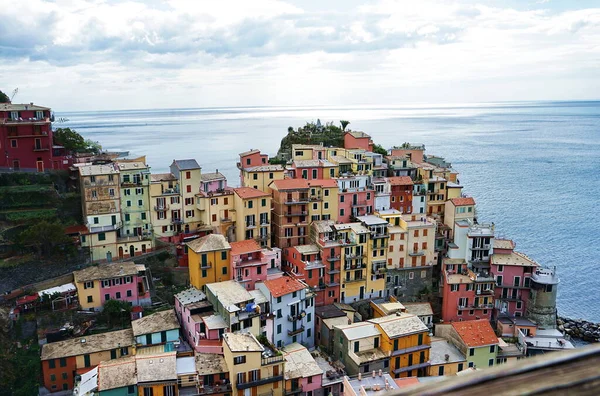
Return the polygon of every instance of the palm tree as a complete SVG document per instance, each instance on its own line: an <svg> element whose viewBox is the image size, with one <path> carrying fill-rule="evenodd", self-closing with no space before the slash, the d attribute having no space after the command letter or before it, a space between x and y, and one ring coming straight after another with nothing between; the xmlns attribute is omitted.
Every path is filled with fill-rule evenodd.
<svg viewBox="0 0 600 396"><path fill-rule="evenodd" d="M287 130L288 130L288 133L292 133L294 132L294 128L290 126L289 126Z"/></svg>
<svg viewBox="0 0 600 396"><path fill-rule="evenodd" d="M340 120L340 123L342 127L342 131L345 131L346 127L350 124L350 121L344 120Z"/></svg>

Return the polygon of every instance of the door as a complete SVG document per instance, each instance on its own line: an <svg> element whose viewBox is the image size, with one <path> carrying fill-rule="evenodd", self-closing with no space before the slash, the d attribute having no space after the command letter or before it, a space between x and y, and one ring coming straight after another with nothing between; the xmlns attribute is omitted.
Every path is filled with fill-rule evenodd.
<svg viewBox="0 0 600 396"><path fill-rule="evenodd" d="M16 171L20 171L20 164L19 160L13 160L13 170Z"/></svg>
<svg viewBox="0 0 600 396"><path fill-rule="evenodd" d="M132 258L135 254L135 249L133 245L131 245L129 249L130 258L131 256Z"/></svg>
<svg viewBox="0 0 600 396"><path fill-rule="evenodd" d="M111 218L111 223L113 226L116 225L117 221L116 220L116 215L112 215Z"/></svg>
<svg viewBox="0 0 600 396"><path fill-rule="evenodd" d="M360 300L363 300L364 298L364 286L361 286L360 289Z"/></svg>
<svg viewBox="0 0 600 396"><path fill-rule="evenodd" d="M36 164L37 172L44 172L44 168L43 161L36 161Z"/></svg>
<svg viewBox="0 0 600 396"><path fill-rule="evenodd" d="M110 251L106 253L106 258L107 262L111 262L112 260L112 254Z"/></svg>
<svg viewBox="0 0 600 396"><path fill-rule="evenodd" d="M146 246L144 243L142 246L142 254L145 254L146 252Z"/></svg>
<svg viewBox="0 0 600 396"><path fill-rule="evenodd" d="M119 259L122 259L124 255L124 251L122 246L120 247L119 247L118 251Z"/></svg>

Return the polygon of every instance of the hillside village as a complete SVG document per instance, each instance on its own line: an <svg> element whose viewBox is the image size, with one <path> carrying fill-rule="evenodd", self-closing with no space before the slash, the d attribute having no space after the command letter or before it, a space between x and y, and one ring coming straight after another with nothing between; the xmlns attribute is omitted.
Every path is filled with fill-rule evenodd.
<svg viewBox="0 0 600 396"><path fill-rule="evenodd" d="M217 171L207 173L195 159L174 159L167 173L152 173L145 157L129 158L109 154L71 155L59 147L38 161L33 159L53 138L48 108L9 104L0 106L0 136L32 150L11 153L5 172L64 170L81 200L82 223L68 227L64 232L88 264L32 289L19 288L2 296L13 327L28 317L37 317L37 335L40 348L40 394L111 395L369 395L493 367L536 355L574 347L556 326L557 274L519 251L512 240L497 237L493 219L478 219L475 198L464 195L458 173L446 159L426 153L424 144L401 143L381 153L367 133L337 127L339 145L289 143L274 161L257 148L238 154L239 181L232 183ZM166 272L182 279L171 295L164 293L165 280L154 272L155 261L169 262ZM49 312L65 319L64 326L44 329L41 317ZM320 122L309 127L320 133L324 135Z"/></svg>

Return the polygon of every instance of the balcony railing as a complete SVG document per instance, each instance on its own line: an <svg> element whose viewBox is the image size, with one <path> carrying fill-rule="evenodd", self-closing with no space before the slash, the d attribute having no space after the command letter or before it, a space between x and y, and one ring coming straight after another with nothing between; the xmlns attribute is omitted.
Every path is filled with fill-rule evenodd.
<svg viewBox="0 0 600 396"><path fill-rule="evenodd" d="M252 229L256 228L256 223L246 223L246 228L248 229Z"/></svg>
<svg viewBox="0 0 600 396"><path fill-rule="evenodd" d="M228 393L232 391L231 384L224 384L222 385L207 385L199 387L197 393L192 393L189 395L206 395L217 394ZM181 388L179 395L184 394L185 388Z"/></svg>
<svg viewBox="0 0 600 396"><path fill-rule="evenodd" d="M385 267L373 267L371 272L373 273L371 274L381 274L386 272L387 270L387 268Z"/></svg>
<svg viewBox="0 0 600 396"><path fill-rule="evenodd" d="M133 180L135 181L123 181L121 182L121 186L128 187L142 186L142 182L141 181L137 181Z"/></svg>
<svg viewBox="0 0 600 396"><path fill-rule="evenodd" d="M174 224L182 224L183 222L184 221L180 218L173 218L171 222Z"/></svg>
<svg viewBox="0 0 600 396"><path fill-rule="evenodd" d="M339 281L326 281L326 286L329 287L335 287L340 285Z"/></svg>
<svg viewBox="0 0 600 396"><path fill-rule="evenodd" d="M309 202L309 198L308 195L302 195L297 198L288 199L288 198L285 199L284 204L289 205L300 204L304 204Z"/></svg>
<svg viewBox="0 0 600 396"><path fill-rule="evenodd" d="M284 390L284 394L285 396L289 396L297 394L303 392L303 388L302 385L298 385L300 386L292 386L292 388L290 389L286 389Z"/></svg>
<svg viewBox="0 0 600 396"><path fill-rule="evenodd" d="M164 211L169 210L170 206L167 204L163 204L165 205L155 205L154 208L155 211Z"/></svg>
<svg viewBox="0 0 600 396"><path fill-rule="evenodd" d="M201 263L200 266L201 269L208 269L212 268L212 263L210 262L206 263Z"/></svg>
<svg viewBox="0 0 600 396"><path fill-rule="evenodd" d="M291 336L296 335L301 333L305 330L304 326L301 326L295 330L288 330L287 332L289 336Z"/></svg>
<svg viewBox="0 0 600 396"><path fill-rule="evenodd" d="M409 256L421 256L425 255L425 251L421 250L413 250L409 252Z"/></svg>
<svg viewBox="0 0 600 396"><path fill-rule="evenodd" d="M33 151L48 151L49 149L49 147L45 145L34 145L33 147Z"/></svg>
<svg viewBox="0 0 600 396"><path fill-rule="evenodd" d="M261 358L261 365L263 366L280 363L284 361L285 360L283 355L277 355L279 356L274 356L265 358Z"/></svg>
<svg viewBox="0 0 600 396"><path fill-rule="evenodd" d="M285 213L285 216L289 217L300 216L305 216L307 215L307 211L289 211Z"/></svg>
<svg viewBox="0 0 600 396"><path fill-rule="evenodd" d="M340 273L340 269L330 269L326 272L329 274L336 274Z"/></svg>
<svg viewBox="0 0 600 396"><path fill-rule="evenodd" d="M344 279L343 283L351 283L364 281L367 279L363 277L360 277L358 278Z"/></svg>
<svg viewBox="0 0 600 396"><path fill-rule="evenodd" d="M283 375L279 375L277 376L273 376L259 379L242 383L237 383L236 387L237 387L238 390L242 390L250 388L268 384L281 381L283 380Z"/></svg>
<svg viewBox="0 0 600 396"><path fill-rule="evenodd" d="M90 228L90 232L94 233L110 231L116 230L122 227L122 222L118 222L112 225L101 226L89 225L87 226Z"/></svg>
<svg viewBox="0 0 600 396"><path fill-rule="evenodd" d="M331 262L338 261L342 258L341 257L340 255L335 255L337 256L331 256L327 258L327 261Z"/></svg>

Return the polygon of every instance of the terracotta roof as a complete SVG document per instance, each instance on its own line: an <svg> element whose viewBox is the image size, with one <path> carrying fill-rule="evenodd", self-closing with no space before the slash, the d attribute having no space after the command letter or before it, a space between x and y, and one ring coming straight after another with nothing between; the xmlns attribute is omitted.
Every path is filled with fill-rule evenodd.
<svg viewBox="0 0 600 396"><path fill-rule="evenodd" d="M454 198L450 200L455 206L462 206L471 205L475 205L475 202L473 198L471 197L467 197L469 198Z"/></svg>
<svg viewBox="0 0 600 396"><path fill-rule="evenodd" d="M265 286L269 289L270 292L273 297L280 297L287 294L304 289L306 286L299 281L295 279L285 276L284 276L277 279L264 281Z"/></svg>
<svg viewBox="0 0 600 396"><path fill-rule="evenodd" d="M259 243L253 239L248 240L240 241L230 243L231 249L231 256L235 256L247 253L259 251L262 249Z"/></svg>
<svg viewBox="0 0 600 396"><path fill-rule="evenodd" d="M65 231L64 233L68 235L68 234L87 233L87 227L84 225L75 225L71 226L65 227Z"/></svg>
<svg viewBox="0 0 600 396"><path fill-rule="evenodd" d="M325 188L338 188L338 184L336 180L332 179L314 179L316 180L312 180L308 181L308 186L319 186Z"/></svg>
<svg viewBox="0 0 600 396"><path fill-rule="evenodd" d="M240 188L235 188L234 191L239 197L243 199L256 198L267 196L269 196L269 194L254 188L248 187L238 187Z"/></svg>
<svg viewBox="0 0 600 396"><path fill-rule="evenodd" d="M396 177L391 177L387 178L388 182L392 185L412 185L413 183L412 179L408 176L398 176Z"/></svg>
<svg viewBox="0 0 600 396"><path fill-rule="evenodd" d="M169 181L174 181L178 179L172 174L170 173L160 173L158 174L151 174L151 178L150 176L152 182Z"/></svg>
<svg viewBox="0 0 600 396"><path fill-rule="evenodd" d="M223 235L217 234L210 234L203 237L195 239L191 241L185 244L196 253L231 249L231 247Z"/></svg>
<svg viewBox="0 0 600 396"><path fill-rule="evenodd" d="M252 149L250 150L239 154L240 157L245 157L245 156L257 153L260 153L260 150L256 149Z"/></svg>
<svg viewBox="0 0 600 396"><path fill-rule="evenodd" d="M285 179L281 180L276 180L271 183L270 186L274 187L278 190L299 189L309 189L309 184L308 186L309 181L305 179Z"/></svg>
<svg viewBox="0 0 600 396"><path fill-rule="evenodd" d="M454 322L451 324L467 347L478 347L487 345L498 344L498 339L491 326L488 320L484 319L479 320L475 320L458 322Z"/></svg>

